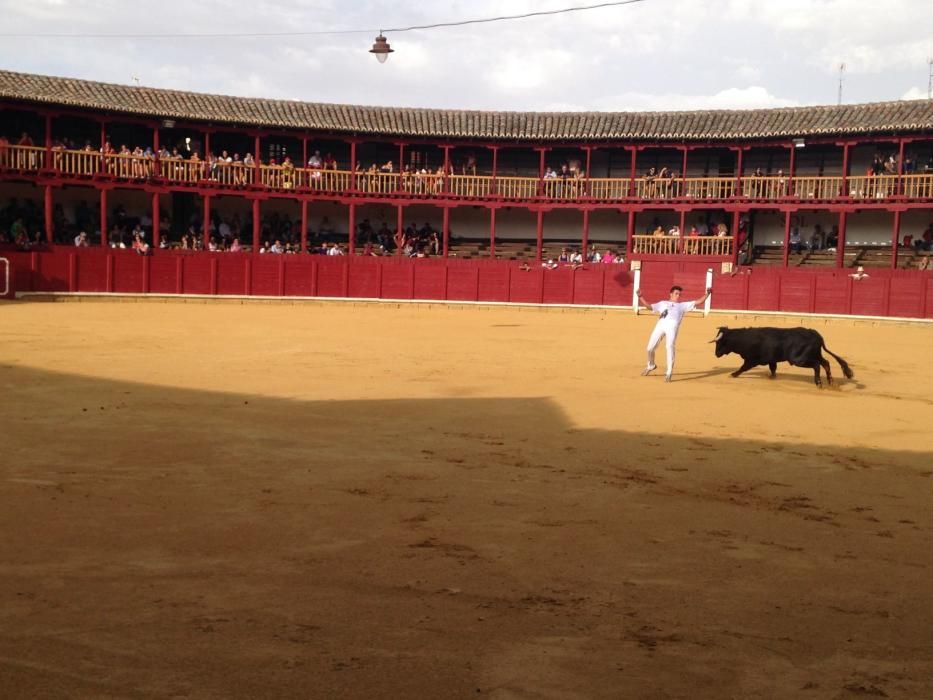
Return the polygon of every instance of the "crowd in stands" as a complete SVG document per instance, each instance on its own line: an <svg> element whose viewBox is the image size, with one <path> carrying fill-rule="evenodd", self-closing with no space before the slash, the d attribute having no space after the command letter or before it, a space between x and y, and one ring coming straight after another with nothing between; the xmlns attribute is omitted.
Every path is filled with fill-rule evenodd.
<svg viewBox="0 0 933 700"><path fill-rule="evenodd" d="M12 244L21 249L27 249L44 245L46 241L44 231L44 216L36 201L29 199L11 198L6 205L0 208L0 244Z"/></svg>

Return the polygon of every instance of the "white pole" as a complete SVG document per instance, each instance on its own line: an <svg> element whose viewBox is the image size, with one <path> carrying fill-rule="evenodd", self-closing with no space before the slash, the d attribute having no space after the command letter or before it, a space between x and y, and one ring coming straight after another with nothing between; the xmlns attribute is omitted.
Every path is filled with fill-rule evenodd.
<svg viewBox="0 0 933 700"><path fill-rule="evenodd" d="M3 290L4 291L0 292L0 297L4 297L8 295L10 291L10 264L8 259L4 258L0 258L0 262L4 263L4 285Z"/></svg>
<svg viewBox="0 0 933 700"><path fill-rule="evenodd" d="M711 289L713 282L713 268L708 268L706 272L705 285L705 289ZM711 297L707 297L704 303L704 317L707 317L709 315L711 307Z"/></svg>
<svg viewBox="0 0 933 700"><path fill-rule="evenodd" d="M640 282L641 270L639 269L634 270L634 278L632 292L632 303L634 312L637 316L639 312L639 302L637 292L640 288Z"/></svg>

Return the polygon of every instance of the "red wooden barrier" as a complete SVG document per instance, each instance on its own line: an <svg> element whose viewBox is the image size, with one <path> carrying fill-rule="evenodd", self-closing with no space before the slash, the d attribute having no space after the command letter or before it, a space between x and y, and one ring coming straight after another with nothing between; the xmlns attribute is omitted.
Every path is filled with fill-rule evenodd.
<svg viewBox="0 0 933 700"><path fill-rule="evenodd" d="M550 271L534 265L528 271L511 261L431 258L259 255L178 251L161 251L144 258L129 250L57 247L28 252L7 248L0 251L11 263L11 285L14 291L130 293L374 298L630 306L634 274L624 265L591 264L575 271L566 266ZM713 309L933 318L933 288L929 273L907 270L872 269L867 279L853 280L848 270L810 270L755 267L729 276L714 268ZM641 284L644 297L664 299L673 283L683 286L688 299L702 295L709 261L652 260L642 262Z"/></svg>

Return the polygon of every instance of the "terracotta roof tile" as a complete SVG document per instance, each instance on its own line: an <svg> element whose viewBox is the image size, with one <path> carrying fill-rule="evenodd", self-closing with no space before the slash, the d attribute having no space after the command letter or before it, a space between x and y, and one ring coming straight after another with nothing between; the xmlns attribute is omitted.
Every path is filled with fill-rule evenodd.
<svg viewBox="0 0 933 700"><path fill-rule="evenodd" d="M476 138L513 141L652 140L682 141L795 137L824 134L846 135L933 132L933 101L921 100L852 105L730 111L712 110L689 112L585 112L573 113L491 112L358 106L235 97L112 84L5 71L0 71L0 97L37 104L61 105L129 114L140 117L162 118L363 135L404 135L434 138Z"/></svg>

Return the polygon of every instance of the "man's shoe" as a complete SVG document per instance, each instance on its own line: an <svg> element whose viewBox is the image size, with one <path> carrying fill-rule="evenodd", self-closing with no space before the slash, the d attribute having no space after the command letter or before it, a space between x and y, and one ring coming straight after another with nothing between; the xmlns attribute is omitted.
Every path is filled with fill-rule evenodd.
<svg viewBox="0 0 933 700"><path fill-rule="evenodd" d="M647 376L652 372L657 369L657 365L651 365L647 367L642 371L641 376Z"/></svg>
<svg viewBox="0 0 933 700"><path fill-rule="evenodd" d="M672 380L672 375L668 374L666 374L665 377L665 383L670 383Z"/></svg>

